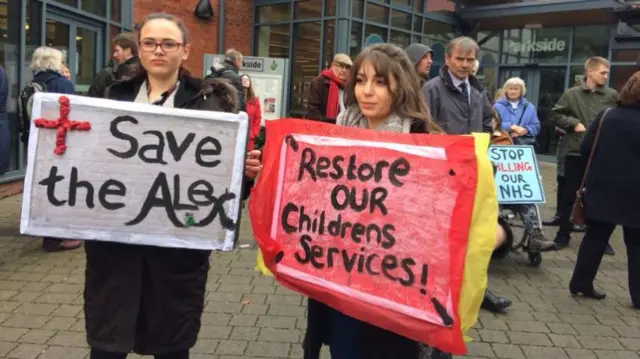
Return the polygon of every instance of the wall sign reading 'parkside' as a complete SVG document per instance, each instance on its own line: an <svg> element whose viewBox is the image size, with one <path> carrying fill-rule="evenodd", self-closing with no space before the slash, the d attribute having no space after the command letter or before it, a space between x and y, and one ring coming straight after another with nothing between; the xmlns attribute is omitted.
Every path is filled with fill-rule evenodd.
<svg viewBox="0 0 640 359"><path fill-rule="evenodd" d="M566 41L555 38L550 39L544 38L543 40L535 41L528 40L520 42L518 41L508 40L508 44L507 47L509 52L525 53L526 52L562 52L567 50L567 46Z"/></svg>
<svg viewBox="0 0 640 359"><path fill-rule="evenodd" d="M242 68L260 72L264 71L264 59L260 58L247 57L243 57L242 64Z"/></svg>

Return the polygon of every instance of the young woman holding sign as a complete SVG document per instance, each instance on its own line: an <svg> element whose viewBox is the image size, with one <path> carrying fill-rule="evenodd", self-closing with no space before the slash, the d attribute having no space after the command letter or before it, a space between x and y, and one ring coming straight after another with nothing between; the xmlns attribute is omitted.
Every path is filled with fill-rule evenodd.
<svg viewBox="0 0 640 359"><path fill-rule="evenodd" d="M378 44L366 48L358 55L352 68L351 81L345 88L346 104L347 108L338 116L337 125L373 129L380 131L439 134L444 132L431 118L429 111L421 98L418 76L411 61L402 49L392 44ZM436 351L432 353L419 343L394 333L350 317L315 300L309 298L307 331L304 342L304 359L318 359L321 346L326 343L330 348L331 359L389 359L450 358L450 355ZM499 248L506 242L506 232L498 225L497 238L495 248Z"/></svg>
<svg viewBox="0 0 640 359"><path fill-rule="evenodd" d="M87 337L91 352L90 359L124 359L130 351L145 355L154 355L156 359L187 359L191 348L197 340L204 303L205 288L209 266L210 251L123 244L110 242L87 241L85 245L86 255L86 273L84 297ZM112 85L105 91L104 97L117 100L151 104L160 106L211 111L237 112L237 91L227 83L215 80L207 82L191 77L182 67L190 52L186 27L178 18L165 14L150 14L141 23L139 33L139 54L141 66L136 66L123 80ZM245 164L245 176L253 178L260 172L259 151L250 151Z"/></svg>

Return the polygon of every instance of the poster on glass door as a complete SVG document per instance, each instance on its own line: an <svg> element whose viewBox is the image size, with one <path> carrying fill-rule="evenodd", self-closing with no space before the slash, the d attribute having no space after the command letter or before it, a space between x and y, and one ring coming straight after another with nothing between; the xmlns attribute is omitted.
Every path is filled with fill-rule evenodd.
<svg viewBox="0 0 640 359"><path fill-rule="evenodd" d="M262 126L265 120L272 120L286 117L286 113L288 94L288 76L289 60L284 58L253 57L245 56L240 73L249 75L251 79L254 92L260 104L262 119ZM223 55L205 54L204 56L203 77L211 73L211 67L223 61Z"/></svg>

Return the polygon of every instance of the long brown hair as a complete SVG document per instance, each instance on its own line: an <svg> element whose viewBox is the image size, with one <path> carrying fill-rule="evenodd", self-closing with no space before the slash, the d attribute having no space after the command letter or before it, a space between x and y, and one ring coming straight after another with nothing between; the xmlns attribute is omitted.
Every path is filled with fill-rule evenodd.
<svg viewBox="0 0 640 359"><path fill-rule="evenodd" d="M618 105L630 107L640 105L640 71L633 74L626 83L618 95Z"/></svg>
<svg viewBox="0 0 640 359"><path fill-rule="evenodd" d="M249 81L249 87L244 89L245 96L246 102L250 102L254 101L255 97L255 93L253 89L251 77L247 74L243 74L241 77L241 81L245 76Z"/></svg>
<svg viewBox="0 0 640 359"><path fill-rule="evenodd" d="M351 78L345 88L346 100L345 106L357 105L355 94L355 86L358 72L364 63L370 63L374 69L377 75L384 78L392 98L392 111L400 117L424 122L426 131L430 133L445 133L442 129L434 122L421 94L419 81L420 77L408 56L402 49L395 45L387 43L372 45L363 49L356 58L351 71ZM390 86L392 76L397 86L393 90Z"/></svg>

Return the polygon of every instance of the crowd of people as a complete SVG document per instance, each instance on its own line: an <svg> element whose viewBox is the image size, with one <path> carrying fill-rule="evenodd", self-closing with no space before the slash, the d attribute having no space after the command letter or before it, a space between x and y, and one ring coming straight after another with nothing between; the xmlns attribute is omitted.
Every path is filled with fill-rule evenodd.
<svg viewBox="0 0 640 359"><path fill-rule="evenodd" d="M446 46L445 63L435 78L428 78L433 62L433 51L425 44L412 44L404 49L391 44L376 44L363 49L353 61L347 54L336 54L330 66L310 83L307 118L343 126L404 133L451 134L489 133L494 144L534 145L541 126L535 106L526 99L527 85L521 78L509 78L496 96L490 96L475 75L478 68L478 44L468 36L454 39ZM640 197L640 172L632 165L640 154L640 130L633 122L640 113L640 72L633 75L620 94L606 86L610 67L606 59L594 57L587 60L583 80L565 92L552 110L551 123L562 136L559 157L557 216L545 223L559 226L554 241L545 238L538 208L531 203L509 207L523 220L530 252L561 250L569 245L572 231L580 230L570 220L577 193L581 192L588 222L569 289L572 294L602 300L606 294L594 288L593 282L604 253L614 253L607 243L616 225L623 226L629 261L629 287L634 307L640 308L640 265L634 262L640 248L635 199ZM86 255L84 310L91 359L124 359L131 351L161 359L186 359L198 336L211 251L168 248L94 241L84 243ZM179 18L166 14L151 14L138 24L135 33L118 35L113 41L113 61L96 76L87 96L162 106L210 111L247 112L251 123L245 170L246 188L261 171L259 141L261 110L249 76L241 73L242 54L232 48L204 80L192 76L183 66L191 51L187 29ZM304 359L318 359L321 346L329 345L332 359L450 358L450 355L351 317L310 298L304 344ZM74 94L62 52L48 46L35 50L31 66L34 76L21 100L21 116L30 119L29 97L38 91ZM512 250L513 238L504 221L497 222L494 258L503 258ZM47 252L80 248L80 241L44 237L43 247ZM482 307L502 314L512 302L487 290ZM7 75L0 69L0 125L6 122ZM0 170L7 167L6 156L0 156ZM7 142L0 138L0 153ZM0 126L1 136L9 133Z"/></svg>

